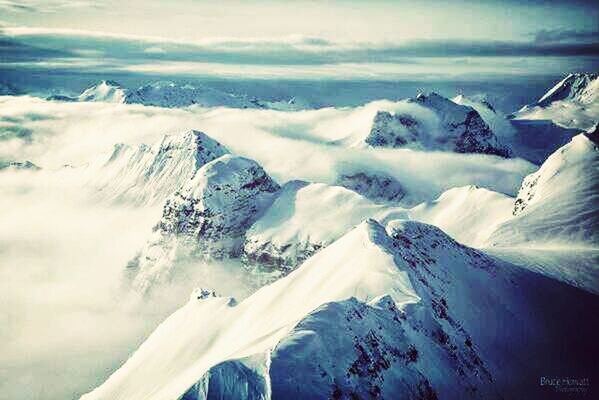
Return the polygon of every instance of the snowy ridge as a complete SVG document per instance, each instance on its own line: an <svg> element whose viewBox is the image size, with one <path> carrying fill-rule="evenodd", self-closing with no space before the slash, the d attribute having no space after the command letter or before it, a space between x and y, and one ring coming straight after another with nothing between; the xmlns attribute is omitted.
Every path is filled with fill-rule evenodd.
<svg viewBox="0 0 599 400"><path fill-rule="evenodd" d="M474 186L452 188L443 193L435 201L423 203L409 210L409 215L412 219L434 225L438 227L460 242L475 247L484 247L487 243L489 238L499 225L512 217L514 198L502 194Z"/></svg>
<svg viewBox="0 0 599 400"><path fill-rule="evenodd" d="M104 80L86 89L78 97L71 97L60 94L49 96L48 100L68 102L78 101L87 102L85 101L133 104L140 104L148 106L171 108L189 107L195 105L203 107L217 107L269 109L283 111L293 111L317 108L318 107L300 98L293 98L286 100L268 101L249 97L243 94L231 93L202 85L181 84L169 81L160 81L148 83L134 89L129 89L114 81L108 80ZM8 90L6 94L13 94Z"/></svg>
<svg viewBox="0 0 599 400"><path fill-rule="evenodd" d="M164 206L162 217L156 226L153 237L129 265L135 274L133 285L136 290L144 292L154 285L169 279L175 260L189 257L206 258L216 258L239 257L242 251L245 233L270 204L279 187L255 161L227 154L208 163L198 170L192 179L186 182L183 187L168 198Z"/></svg>
<svg viewBox="0 0 599 400"><path fill-rule="evenodd" d="M418 149L454 151L460 153L476 153L491 154L508 157L510 152L500 141L476 110L471 107L460 105L435 93L427 95L421 94L409 101L433 112L438 117L438 126L432 131L428 130L423 122L414 116L406 114L392 114L386 111L379 111L375 116L370 133L365 140L367 144L377 147L414 147Z"/></svg>
<svg viewBox="0 0 599 400"><path fill-rule="evenodd" d="M239 304L232 306L230 298L210 298L201 301L193 300L167 319L127 362L102 386L82 399L90 399L178 399L189 389L212 367L226 360L239 359L271 350L305 315L326 302L345 299L354 296L363 300L373 299L382 293L389 293L397 305L418 301L406 274L395 266L389 239L383 227L371 221L361 225L325 250L309 260L299 269L272 284L261 289ZM229 338L236 338L233 343Z"/></svg>
<svg viewBox="0 0 599 400"><path fill-rule="evenodd" d="M105 199L120 201L125 201L135 204L143 204L161 202L170 194L175 192L194 176L195 172L205 164L229 152L226 148L203 132L191 130L185 132L165 135L162 139L151 147L143 144L135 148L124 144L117 144L107 161L101 163L98 169L93 168L89 171L91 188L96 191L96 196Z"/></svg>
<svg viewBox="0 0 599 400"><path fill-rule="evenodd" d="M597 297L539 275L498 262L482 253L462 246L434 227L414 222L396 221L389 224L387 229L370 219L308 260L298 270L260 290L239 304L228 298L211 297L192 300L161 324L131 358L102 385L81 399L174 400L181 398L207 398L218 389L225 398L236 393L254 393L251 398L284 398L293 397L323 399L355 395L394 398L406 393L434 398L441 394L448 398L497 398L511 394L539 395L540 386L531 384L544 371L553 374L585 372L594 363L593 356L598 344L581 342L579 337L588 337L594 328L588 318L579 318L579 314L592 315L599 310ZM562 308L570 310L558 320L552 317ZM481 317L490 314L494 317L481 324Z"/></svg>
<svg viewBox="0 0 599 400"><path fill-rule="evenodd" d="M102 80L101 82L87 89L78 96L78 101L106 102L113 103L122 103L126 102L127 94L127 90L117 82L108 80Z"/></svg>
<svg viewBox="0 0 599 400"><path fill-rule="evenodd" d="M599 74L595 73L579 73L575 74L570 74L551 89L537 101L536 105L544 107L555 101L565 101L563 100L576 101L582 103L591 103L595 101L599 98Z"/></svg>
<svg viewBox="0 0 599 400"><path fill-rule="evenodd" d="M289 271L322 248L326 247L365 219L370 218L382 221L392 217L406 216L402 209L377 205L358 194L343 187L297 181L293 181L284 185L273 204L269 207L261 218L257 220L247 232L244 247L244 259L247 263Z"/></svg>
<svg viewBox="0 0 599 400"><path fill-rule="evenodd" d="M559 245L567 243L584 247L598 247L599 240L599 146L584 134L579 134L573 138L571 142L559 149L546 160L538 171L526 177L519 192L513 211L515 217L501 225L491 238L493 244L499 246L518 246L525 242L534 242Z"/></svg>
<svg viewBox="0 0 599 400"><path fill-rule="evenodd" d="M580 73L578 74L570 74L550 90L536 103L522 107L514 116L517 120L549 120L562 127L581 130L589 130L599 118L599 73Z"/></svg>
<svg viewBox="0 0 599 400"><path fill-rule="evenodd" d="M167 81L165 82L156 82L144 85L135 90L129 91L124 101L124 103L173 108L174 107L185 107L196 104L205 107L225 106L235 108L257 108L257 105L244 97L202 86L182 85Z"/></svg>

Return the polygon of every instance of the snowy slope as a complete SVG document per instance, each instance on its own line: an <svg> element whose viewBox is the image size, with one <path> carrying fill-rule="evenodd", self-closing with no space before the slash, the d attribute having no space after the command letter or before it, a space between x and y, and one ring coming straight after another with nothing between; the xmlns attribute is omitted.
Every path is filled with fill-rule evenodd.
<svg viewBox="0 0 599 400"><path fill-rule="evenodd" d="M499 225L512 217L514 198L502 194L474 186L468 186L451 189L445 192L434 201L423 203L409 210L409 218L437 226L461 243L475 247L482 247L486 245L489 237Z"/></svg>
<svg viewBox="0 0 599 400"><path fill-rule="evenodd" d="M435 398L443 394L446 399L493 398L540 395L544 389L537 384L540 375L580 374L592 367L598 344L582 342L581 338L592 337L593 322L579 315L595 315L599 310L597 297L531 272L498 262L477 251L461 246L433 226L410 222L395 221L386 228L371 220L360 225L327 248L309 259L296 271L257 292L239 304L232 299L206 296L205 292L195 293L190 302L162 323L129 360L102 385L81 399L174 400L181 398L205 399L209 393L219 393L227 399L235 393L253 393L248 398L320 398L345 398L355 394L395 398L411 393L414 397Z"/></svg>
<svg viewBox="0 0 599 400"><path fill-rule="evenodd" d="M565 100L588 104L599 100L599 74L595 73L578 73L568 75L561 81L551 89L537 101L536 105L543 107L549 105L555 101L563 101Z"/></svg>
<svg viewBox="0 0 599 400"><path fill-rule="evenodd" d="M373 120L372 129L364 141L369 145L377 147L411 147L419 149L453 151L460 153L476 153L491 154L508 157L510 152L500 141L476 110L471 107L458 104L435 93L431 93L427 95L421 94L409 101L433 112L437 120L436 126L431 130L418 116L404 113L395 114L385 111L379 111Z"/></svg>
<svg viewBox="0 0 599 400"><path fill-rule="evenodd" d="M117 82L108 80L103 80L87 89L78 96L78 101L91 102L125 103L127 95L127 90Z"/></svg>
<svg viewBox="0 0 599 400"><path fill-rule="evenodd" d="M153 286L171 278L176 261L192 257L201 259L239 257L242 251L245 233L271 203L279 187L256 162L245 158L226 154L202 166L190 180L168 198L164 206L162 217L154 229L153 236L128 267L133 275L133 287L140 292L145 292Z"/></svg>
<svg viewBox="0 0 599 400"><path fill-rule="evenodd" d="M206 107L224 106L235 108L259 108L256 104L244 97L203 86L179 85L173 82L156 82L144 85L134 90L129 91L124 102L131 104L141 104L145 105L171 108L176 107L186 107L192 105L198 105Z"/></svg>
<svg viewBox="0 0 599 400"><path fill-rule="evenodd" d="M143 204L161 202L169 195L175 192L194 176L195 172L205 164L229 152L227 149L204 133L199 131L191 130L178 133L168 134L152 146L142 145L134 147L124 144L117 144L107 161L102 160L98 168L91 168L87 171L90 181L89 185L97 197L104 199L123 201L133 204Z"/></svg>
<svg viewBox="0 0 599 400"><path fill-rule="evenodd" d="M268 267L273 267L287 271L294 268L320 249L327 246L368 217L383 221L389 218L407 215L400 209L377 205L358 194L342 187L317 183L311 184L300 181L293 181L284 185L280 193L261 218L257 220L247 232L244 247L244 257L247 263Z"/></svg>
<svg viewBox="0 0 599 400"><path fill-rule="evenodd" d="M515 218L508 220L495 231L489 242L496 246L514 246L533 245L549 247L553 246L580 247L597 247L599 242L599 148L596 135L579 134L548 158L538 171L526 177L518 194L514 209Z"/></svg>
<svg viewBox="0 0 599 400"><path fill-rule="evenodd" d="M570 74L550 90L536 103L525 106L514 115L516 119L533 120L549 120L562 127L584 130L590 129L599 119L599 74L593 73L583 73L581 74Z"/></svg>

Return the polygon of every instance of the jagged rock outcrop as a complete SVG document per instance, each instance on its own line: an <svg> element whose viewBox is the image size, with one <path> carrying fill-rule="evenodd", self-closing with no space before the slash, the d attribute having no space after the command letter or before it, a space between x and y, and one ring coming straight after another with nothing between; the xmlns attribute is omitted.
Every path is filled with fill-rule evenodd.
<svg viewBox="0 0 599 400"><path fill-rule="evenodd" d="M398 180L391 176L379 173L365 172L358 172L351 174L340 174L336 180L335 184L346 188L356 192L375 202L399 202L406 194L404 189Z"/></svg>
<svg viewBox="0 0 599 400"><path fill-rule="evenodd" d="M403 113L393 114L381 110L375 116L371 130L365 141L368 145L384 147L413 147L428 150L443 150L461 153L472 153L491 154L506 157L510 157L510 151L502 144L494 133L473 108L457 104L435 93L427 95L421 94L414 99L409 99L412 103L417 104L433 112L440 122L435 131L430 131L417 117Z"/></svg>
<svg viewBox="0 0 599 400"><path fill-rule="evenodd" d="M36 171L41 169L40 167L28 160L24 161L4 161L0 160L0 171L5 169L10 170L29 170Z"/></svg>
<svg viewBox="0 0 599 400"><path fill-rule="evenodd" d="M246 232L272 202L274 193L280 188L255 161L227 154L208 163L198 170L193 178L166 200L161 218L155 228L154 236L130 265L135 270L134 287L143 291L147 290L155 280L167 279L177 259L190 257L209 259L241 256Z"/></svg>

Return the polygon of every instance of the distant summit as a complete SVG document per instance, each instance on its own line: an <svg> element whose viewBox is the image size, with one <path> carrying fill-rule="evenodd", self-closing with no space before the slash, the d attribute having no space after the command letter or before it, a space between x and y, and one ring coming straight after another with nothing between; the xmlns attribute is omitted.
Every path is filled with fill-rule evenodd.
<svg viewBox="0 0 599 400"><path fill-rule="evenodd" d="M288 99L268 100L248 97L247 95L225 91L202 85L181 84L170 81L158 81L149 83L134 89L130 89L113 80L103 80L88 88L77 97L72 97L60 94L49 96L47 100L67 102L99 102L133 104L170 108L188 107L194 105L205 107L215 107L271 109L282 111L291 111L305 109L317 108L316 106L302 99L294 97ZM3 90L0 86L0 94Z"/></svg>
<svg viewBox="0 0 599 400"><path fill-rule="evenodd" d="M570 74L551 89L537 101L536 105L543 107L547 106L555 101L566 100L576 101L584 104L588 104L596 101L599 97L599 73L578 73L576 74Z"/></svg>
<svg viewBox="0 0 599 400"><path fill-rule="evenodd" d="M85 90L78 98L79 101L106 102L113 103L125 103L127 96L127 90L117 82L110 80L102 80L101 82Z"/></svg>
<svg viewBox="0 0 599 400"><path fill-rule="evenodd" d="M503 145L488 125L474 108L454 102L436 93L426 94L420 93L416 98L407 100L409 103L421 106L434 114L438 119L438 124L432 129L427 126L420 113L401 113L395 114L385 111L379 111L374 118L371 130L365 141L368 145L375 147L390 147L394 148L407 147L413 147L425 150L436 150L453 151L459 153L477 153L497 155L503 157L510 157L510 150Z"/></svg>

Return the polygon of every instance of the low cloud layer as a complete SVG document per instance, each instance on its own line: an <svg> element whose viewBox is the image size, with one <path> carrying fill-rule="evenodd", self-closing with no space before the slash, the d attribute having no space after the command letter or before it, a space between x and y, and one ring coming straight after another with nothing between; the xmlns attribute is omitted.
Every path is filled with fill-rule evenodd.
<svg viewBox="0 0 599 400"><path fill-rule="evenodd" d="M540 30L531 41L434 39L383 43L357 42L334 42L320 37L291 36L275 38L209 38L197 41L183 41L61 29L5 27L0 38L0 46L3 56L1 66L24 69L30 67L54 69L59 68L78 70L82 68L100 71L126 71L140 73L156 73L169 75L194 74L225 76L308 78L328 77L393 78L400 74L434 73L452 75L458 59L471 60L460 65L461 73L509 74L513 73L532 74L547 73L547 65L552 65L552 73L571 69L578 64L595 70L599 65L599 42L595 32L572 30ZM510 68L510 61L517 60L528 68ZM532 67L525 60L551 60Z"/></svg>

